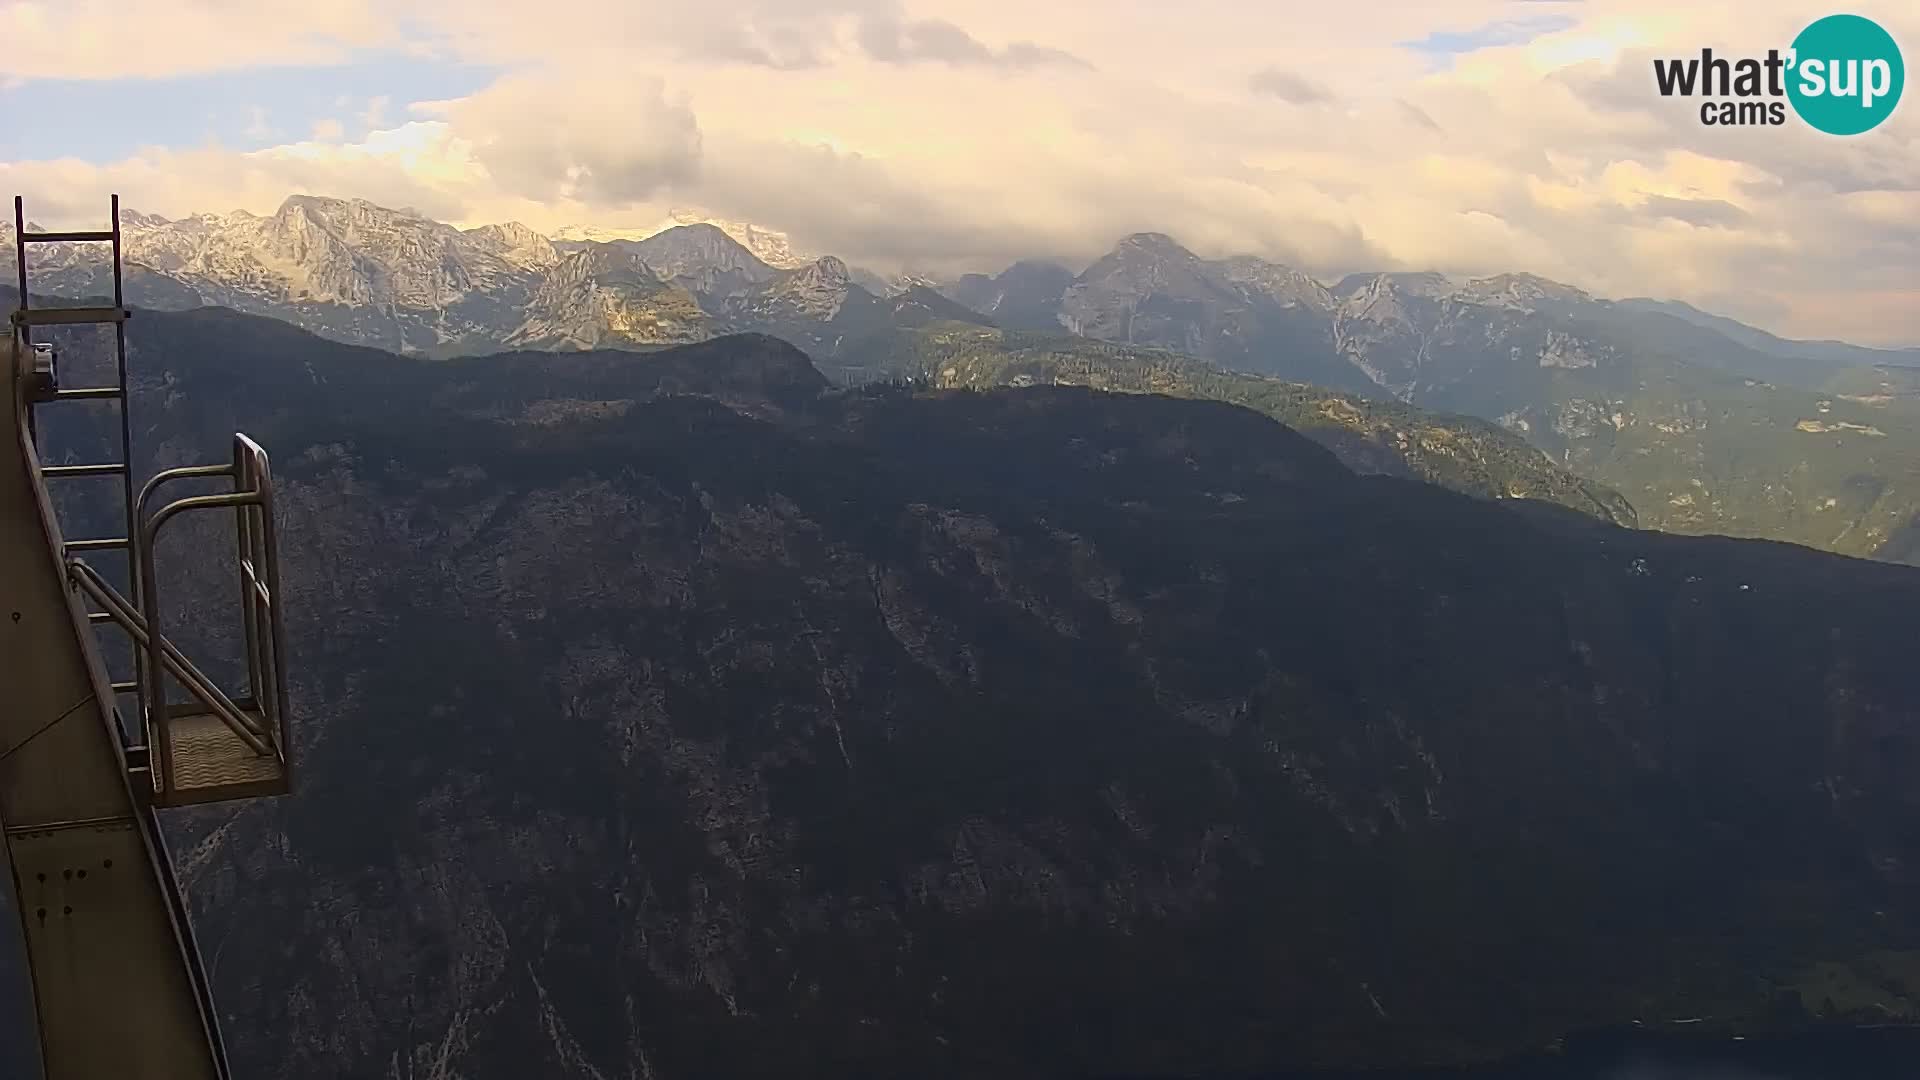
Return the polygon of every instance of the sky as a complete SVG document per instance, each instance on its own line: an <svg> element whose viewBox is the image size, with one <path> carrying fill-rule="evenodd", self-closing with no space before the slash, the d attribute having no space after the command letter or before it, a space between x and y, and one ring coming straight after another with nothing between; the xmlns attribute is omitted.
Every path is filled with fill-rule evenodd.
<svg viewBox="0 0 1920 1080"><path fill-rule="evenodd" d="M1528 271L1607 295L1681 299L1789 336L1920 346L1920 90L1874 131L1843 139L1804 127L1702 127L1696 105L1654 92L1653 57L1765 55L1831 9L1793 0L1311 0L967 0L548 0L0 0L0 192L24 194L36 220L51 227L100 219L109 191L144 213L271 212L293 192L364 198L467 226L514 219L546 232L572 225L644 229L680 207L788 232L796 246L880 270L991 271L1035 255L1084 265L1130 231L1164 231L1202 255L1259 254L1328 279L1353 270ZM1845 9L1877 20L1920 63L1920 7L1905 0L1858 0Z"/></svg>

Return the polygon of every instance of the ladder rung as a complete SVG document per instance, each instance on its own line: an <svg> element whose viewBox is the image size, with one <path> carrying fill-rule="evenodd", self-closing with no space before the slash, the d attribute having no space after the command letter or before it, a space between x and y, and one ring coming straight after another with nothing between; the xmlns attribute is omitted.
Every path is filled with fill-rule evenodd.
<svg viewBox="0 0 1920 1080"><path fill-rule="evenodd" d="M128 542L123 536L113 538L104 538L86 539L67 541L65 545L66 550L71 551L97 550L119 548L124 548Z"/></svg>
<svg viewBox="0 0 1920 1080"><path fill-rule="evenodd" d="M88 612L88 621L92 624L99 624L113 621L114 616L108 612Z"/></svg>
<svg viewBox="0 0 1920 1080"><path fill-rule="evenodd" d="M29 326L73 324L103 324L123 322L131 317L130 309L111 307L63 307L54 308L16 309L12 317L16 325Z"/></svg>
<svg viewBox="0 0 1920 1080"><path fill-rule="evenodd" d="M19 233L20 242L27 243L68 242L107 242L115 239L115 234L112 230L100 231L29 232Z"/></svg>
<svg viewBox="0 0 1920 1080"><path fill-rule="evenodd" d="M48 478L101 476L119 475L126 471L125 463L113 462L111 463L51 466L42 468L42 475Z"/></svg>
<svg viewBox="0 0 1920 1080"><path fill-rule="evenodd" d="M116 681L111 684L112 691L116 694L128 694L137 692L140 688L139 683L135 681Z"/></svg>
<svg viewBox="0 0 1920 1080"><path fill-rule="evenodd" d="M55 399L63 400L78 399L116 399L122 397L122 390L116 386L92 387L57 391L54 395Z"/></svg>

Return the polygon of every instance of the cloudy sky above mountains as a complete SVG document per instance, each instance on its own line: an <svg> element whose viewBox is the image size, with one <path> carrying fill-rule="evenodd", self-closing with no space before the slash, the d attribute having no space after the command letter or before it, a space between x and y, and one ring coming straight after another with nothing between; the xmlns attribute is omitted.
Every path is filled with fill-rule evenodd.
<svg viewBox="0 0 1920 1080"><path fill-rule="evenodd" d="M1764 53L1831 9L1777 0L1368 0L1367 4L1231 0L968 0L549 0L0 0L0 190L23 193L44 224L98 219L110 190L145 212L272 211L292 191L368 198L464 225L516 219L545 231L572 224L643 229L683 206L788 231L797 245L879 268L994 269L1028 254L1087 260L1129 231L1163 230L1203 254L1258 253L1327 276L1355 269L1528 270L1607 294L1676 297L1792 335L1920 345L1920 90L1873 133L1839 140L1802 127L1707 129L1691 104L1654 93L1651 57ZM1920 10L1903 0L1859 0L1847 9L1879 20L1920 62Z"/></svg>

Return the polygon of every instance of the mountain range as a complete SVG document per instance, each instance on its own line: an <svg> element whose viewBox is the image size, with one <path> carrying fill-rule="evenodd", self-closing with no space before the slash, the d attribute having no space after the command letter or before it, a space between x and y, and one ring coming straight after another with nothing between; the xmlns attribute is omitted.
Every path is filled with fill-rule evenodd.
<svg viewBox="0 0 1920 1080"><path fill-rule="evenodd" d="M1274 416L1408 407L1243 375L1198 401L1217 369L1146 350L951 328L920 332L919 366L895 379L839 389L806 353L767 335L735 335L649 351L581 350L428 360L327 341L275 320L202 309L139 312L131 329L137 474L203 457L246 429L274 453L300 785L293 797L183 811L167 823L239 1074L264 1078L396 1077L1227 1076L1296 1068L1472 1062L1547 1046L1568 1032L1633 1024L1741 1034L1920 1016L1920 680L1907 639L1920 571L1771 543L1631 530L1539 500L1472 498L1397 475L1363 475ZM176 639L192 656L237 656L223 522L188 520L159 561ZM83 402L42 427L49 459L105 452ZM104 334L70 331L62 364L77 382L106 377ZM1046 384L1107 373L1168 380L1165 394Z"/></svg>
<svg viewBox="0 0 1920 1080"><path fill-rule="evenodd" d="M651 348L742 332L768 333L802 347L825 371L854 378L907 370L919 337L965 338L976 353L996 334L1035 334L1192 356L1228 373L1273 378L1366 400L1495 423L1585 481L1624 495L1643 525L1673 531L1781 539L1849 554L1920 559L1920 353L1788 340L1682 305L1638 298L1613 302L1523 272L1460 280L1438 273L1358 273L1330 283L1256 257L1204 259L1158 232L1132 235L1081 271L1039 260L943 282L912 276L885 280L830 255L806 261L748 224L693 222L639 238L588 236L556 242L517 224L462 229L361 201L293 196L272 216L125 217L133 301L162 309L211 304L281 318L335 340L436 357L514 349ZM78 250L54 245L36 264L34 282L62 295L100 291L99 275ZM740 237L789 265L773 266Z"/></svg>
<svg viewBox="0 0 1920 1080"><path fill-rule="evenodd" d="M776 325L816 348L885 325L901 306L907 323L921 319L930 300L948 317L987 321L928 290L888 290L877 276L852 269L836 257L808 259L795 255L780 236L739 223L695 221L637 240L578 230L558 243L516 222L463 229L365 201L293 195L273 215L197 215L177 221L135 212L123 214L128 298L137 305L167 309L210 305L281 318L337 341L439 357L514 347L579 348L673 344ZM99 295L108 286L98 249L54 243L33 249L32 288L53 295ZM11 227L0 227L0 242L11 244ZM876 296L860 279L886 292Z"/></svg>

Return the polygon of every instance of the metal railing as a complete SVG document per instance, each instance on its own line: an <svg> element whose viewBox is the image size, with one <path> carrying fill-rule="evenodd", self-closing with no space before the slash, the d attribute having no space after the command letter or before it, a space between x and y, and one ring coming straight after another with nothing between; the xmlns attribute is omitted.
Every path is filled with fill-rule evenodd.
<svg viewBox="0 0 1920 1080"><path fill-rule="evenodd" d="M244 709L221 709L218 702L196 691L197 698L258 752L276 755L283 772L288 764L286 728L287 695L281 663L284 652L284 624L273 591L280 581L270 462L264 449L246 435L235 433L232 463L216 466L193 466L160 471L145 484L135 503L140 523L138 571L134 586L147 632L141 676L151 741L154 748L156 788L168 789L172 747L165 679L155 674L168 669L155 562L156 541L163 526L186 511L231 508L236 511L236 547L249 702L259 712L260 724L249 724ZM232 477L234 486L231 492L184 497L150 512L149 503L163 486L178 479ZM191 693L196 687L182 678Z"/></svg>
<svg viewBox="0 0 1920 1080"><path fill-rule="evenodd" d="M254 751L263 755L277 752L272 735L263 724L247 715L244 704L234 702L203 673L167 638L151 636L143 616L90 566L80 559L69 559L68 574L88 597L103 608L129 634L141 656L144 686L146 679L144 669L153 648L158 647L165 670L186 686L190 693L223 722Z"/></svg>
<svg viewBox="0 0 1920 1080"><path fill-rule="evenodd" d="M282 782L289 783L290 746L286 724L287 698L283 667L284 627L275 592L280 579L271 469L266 452L245 434L235 434L231 463L169 469L156 474L141 490L136 501L138 528L133 535L136 558L131 600L117 592L94 568L78 558L68 559L68 575L109 618L126 630L134 644L135 678L130 687L140 694L153 790L164 797L174 792L172 722L184 715L207 714L217 718L256 755L274 758ZM165 636L156 569L156 541L163 527L183 512L208 509L235 510L240 605L247 686L237 700L226 693ZM155 497L165 485L178 480L231 478L232 491L184 497L152 509ZM179 707L169 703L167 675L178 682L195 700Z"/></svg>

